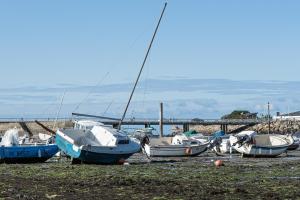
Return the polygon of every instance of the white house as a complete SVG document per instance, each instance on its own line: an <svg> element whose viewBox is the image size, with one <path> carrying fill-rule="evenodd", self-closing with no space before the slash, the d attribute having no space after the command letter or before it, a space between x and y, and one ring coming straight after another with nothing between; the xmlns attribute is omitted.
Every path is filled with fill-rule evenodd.
<svg viewBox="0 0 300 200"><path fill-rule="evenodd" d="M277 115L273 117L273 119L278 120L300 120L300 111L296 111L298 112L287 113L289 114L279 114L281 113L277 112Z"/></svg>

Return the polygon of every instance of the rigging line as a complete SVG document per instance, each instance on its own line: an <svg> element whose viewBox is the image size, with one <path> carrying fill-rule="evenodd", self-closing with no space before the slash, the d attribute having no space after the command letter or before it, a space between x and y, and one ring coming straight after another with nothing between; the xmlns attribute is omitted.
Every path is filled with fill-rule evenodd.
<svg viewBox="0 0 300 200"><path fill-rule="evenodd" d="M113 104L114 100L112 100L109 105L108 105L106 109L102 114L104 116L107 112L111 106Z"/></svg>
<svg viewBox="0 0 300 200"><path fill-rule="evenodd" d="M54 102L44 105L46 106L41 113L42 116L46 115L47 112L47 116L49 116L49 112L50 108L52 107L54 107L54 108L54 110L57 104L57 99L56 99L54 100L52 101ZM53 110L53 108L52 108L51 110Z"/></svg>
<svg viewBox="0 0 300 200"><path fill-rule="evenodd" d="M151 60L149 57L148 66L146 66L146 71L145 75L146 73L145 81L143 99L142 104L142 108L145 114L145 105L146 97L148 90L148 83L149 71L150 67L149 66L151 62ZM144 113L144 117L145 117L145 115ZM151 50L150 53L151 55Z"/></svg>
<svg viewBox="0 0 300 200"><path fill-rule="evenodd" d="M111 63L112 69L120 65L125 63L125 61L128 61L130 57L130 56L134 55L132 53L136 45L137 41L139 41L142 36L146 33L148 29L145 28L142 32L137 35L132 42L128 44L126 48L121 48L124 50L119 50L121 51L116 54L119 54L115 57L118 58L113 60L115 61Z"/></svg>
<svg viewBox="0 0 300 200"><path fill-rule="evenodd" d="M145 69L146 71L145 76L142 76L143 80L143 84L144 84L141 88L143 91L141 95L141 100L140 102L136 102L137 105L141 114L145 117L145 104L146 95L148 87L149 68L149 66L151 62L151 57L150 59L150 55L148 59L148 63L145 65ZM131 118L133 118L136 111L135 106L131 106L133 107L131 114ZM149 53L151 56L151 49ZM144 114L141 113L143 113L144 111Z"/></svg>
<svg viewBox="0 0 300 200"><path fill-rule="evenodd" d="M99 85L103 84L102 83L105 79L110 73L111 72L107 72L97 84L93 87L91 89L85 97L75 108L73 112L75 112L89 97Z"/></svg>
<svg viewBox="0 0 300 200"><path fill-rule="evenodd" d="M146 33L147 29L145 28L141 33L137 35L133 41L125 51L126 52L124 55L124 51L122 51L122 55L126 58L122 59L122 63L124 63L124 59L127 60L128 60L131 51L136 44L139 39ZM117 66L121 63L121 59L115 59L113 63L110 64L110 70L113 71L111 70L117 67L115 66ZM75 108L73 112L74 112L79 108L92 92L95 89L92 89L92 90ZM98 86L102 81L100 80L96 86ZM110 72L107 72L106 76L108 76ZM111 105L108 106L111 107ZM108 110L104 111L107 112L107 111ZM119 55L118 57L120 57Z"/></svg>
<svg viewBox="0 0 300 200"><path fill-rule="evenodd" d="M60 105L58 110L56 116L53 126L53 130L54 130L57 123L58 118L61 111L61 110L65 96L66 92L65 90L64 93L61 99Z"/></svg>

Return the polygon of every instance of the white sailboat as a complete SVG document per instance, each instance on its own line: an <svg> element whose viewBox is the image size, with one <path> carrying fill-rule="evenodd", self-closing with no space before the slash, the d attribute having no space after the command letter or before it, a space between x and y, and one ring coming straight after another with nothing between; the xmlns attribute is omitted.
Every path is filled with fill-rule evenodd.
<svg viewBox="0 0 300 200"><path fill-rule="evenodd" d="M125 109L122 117L119 121L119 125L117 129L115 128L109 127L102 124L97 124L88 122L79 124L79 126L72 129L66 129L58 130L56 136L56 142L59 148L66 154L71 157L74 162L92 163L99 164L113 164L123 162L133 154L140 151L140 144L136 139L128 137L121 129L122 123L125 117L132 98L148 56L160 23L167 5L167 3L165 3L164 7L152 38L145 57L141 68Z"/></svg>
<svg viewBox="0 0 300 200"><path fill-rule="evenodd" d="M91 130L79 129L58 130L56 136L56 142L59 148L63 150L63 152L72 157L74 162L79 161L77 162L100 164L110 164L115 163L122 162L128 158L135 153L140 152L140 146L138 141L128 137L127 135L120 130L111 128L106 126L102 126L96 125Z"/></svg>

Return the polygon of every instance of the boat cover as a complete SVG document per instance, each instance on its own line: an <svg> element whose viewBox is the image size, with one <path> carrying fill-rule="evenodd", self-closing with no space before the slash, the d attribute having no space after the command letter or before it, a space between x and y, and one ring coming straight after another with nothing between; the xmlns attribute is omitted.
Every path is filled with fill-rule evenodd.
<svg viewBox="0 0 300 200"><path fill-rule="evenodd" d="M11 146L15 146L19 145L19 136L18 131L19 133L18 129L14 128L15 129L11 129L7 130L2 138L1 143L0 141L0 146L4 146L7 147Z"/></svg>
<svg viewBox="0 0 300 200"><path fill-rule="evenodd" d="M225 136L225 132L221 130L216 132L211 136L211 138L209 139L213 140L219 137Z"/></svg>
<svg viewBox="0 0 300 200"><path fill-rule="evenodd" d="M194 130L190 131L188 131L183 133L185 136L190 137L194 135L198 135L198 133Z"/></svg>

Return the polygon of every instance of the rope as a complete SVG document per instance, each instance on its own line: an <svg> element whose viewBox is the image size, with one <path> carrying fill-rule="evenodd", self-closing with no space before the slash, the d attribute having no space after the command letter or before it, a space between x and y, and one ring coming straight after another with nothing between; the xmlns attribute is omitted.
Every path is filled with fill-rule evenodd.
<svg viewBox="0 0 300 200"><path fill-rule="evenodd" d="M85 102L94 91L97 87L101 85L104 80L110 73L111 72L107 72L97 84L91 89L83 99L75 108L73 112L77 111L80 106Z"/></svg>

